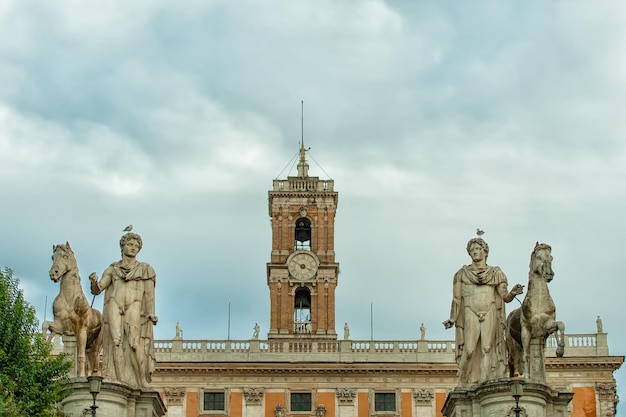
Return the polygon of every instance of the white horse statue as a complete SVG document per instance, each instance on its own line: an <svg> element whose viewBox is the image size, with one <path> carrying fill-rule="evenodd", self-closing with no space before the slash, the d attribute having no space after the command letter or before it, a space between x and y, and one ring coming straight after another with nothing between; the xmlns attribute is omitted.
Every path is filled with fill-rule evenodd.
<svg viewBox="0 0 626 417"><path fill-rule="evenodd" d="M82 377L86 376L88 364L92 374L97 374L99 370L99 356L102 345L102 331L103 323L102 314L97 310L91 307L83 291L75 257L69 243L54 245L52 259L53 263L49 272L50 278L55 282L60 282L60 292L53 302L54 321L45 321L42 327L43 333L50 331L47 340L50 341L58 334L76 336L77 358L76 370L77 376Z"/></svg>
<svg viewBox="0 0 626 417"><path fill-rule="evenodd" d="M506 320L508 329L506 343L509 356L509 366L510 376L523 375L527 378L545 382L545 342L550 334L555 334L557 341L556 355L561 358L564 353L565 338L564 333L564 323L556 320L556 309L547 285L553 278L551 247L544 243L537 243L531 255L528 287L527 292L521 307L511 312ZM530 350L534 350L532 356Z"/></svg>

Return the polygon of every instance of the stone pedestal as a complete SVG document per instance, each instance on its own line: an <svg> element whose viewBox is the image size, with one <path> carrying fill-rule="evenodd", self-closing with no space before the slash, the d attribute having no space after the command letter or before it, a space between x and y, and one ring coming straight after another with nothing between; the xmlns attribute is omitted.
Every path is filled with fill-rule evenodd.
<svg viewBox="0 0 626 417"><path fill-rule="evenodd" d="M131 387L117 381L103 380L100 392L96 397L97 417L163 417L167 411L161 397L157 391L147 388L140 389L135 387ZM89 390L89 385L86 378L73 378L71 382L72 395L62 401L63 411L72 416L92 415L82 413L93 404L93 398Z"/></svg>
<svg viewBox="0 0 626 417"><path fill-rule="evenodd" d="M448 394L442 410L443 415L447 417L515 417L515 401L511 394L511 379L502 379L467 388L458 387ZM559 392L544 384L526 381L522 396L519 401L519 406L522 410L520 416L525 417L568 417L568 405L574 394L570 392Z"/></svg>

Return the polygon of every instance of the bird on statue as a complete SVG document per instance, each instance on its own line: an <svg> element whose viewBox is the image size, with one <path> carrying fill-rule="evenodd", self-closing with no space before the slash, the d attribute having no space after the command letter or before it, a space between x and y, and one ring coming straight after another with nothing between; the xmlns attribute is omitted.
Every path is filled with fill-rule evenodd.
<svg viewBox="0 0 626 417"><path fill-rule="evenodd" d="M476 234L480 237L485 233L484 231L478 228L476 230Z"/></svg>
<svg viewBox="0 0 626 417"><path fill-rule="evenodd" d="M133 227L133 225L131 224L129 225L126 227L125 227L123 231L125 232L129 232L132 231Z"/></svg>

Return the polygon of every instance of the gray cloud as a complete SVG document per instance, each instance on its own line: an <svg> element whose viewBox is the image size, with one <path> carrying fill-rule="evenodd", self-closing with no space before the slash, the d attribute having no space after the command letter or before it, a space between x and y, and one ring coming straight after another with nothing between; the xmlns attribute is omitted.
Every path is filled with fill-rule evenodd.
<svg viewBox="0 0 626 417"><path fill-rule="evenodd" d="M523 7L499 2L442 5L389 1L254 2L244 1L126 2L46 2L33 11L28 2L6 1L0 8L0 183L2 194L0 263L14 268L41 318L59 289L47 277L52 244L69 240L76 253L84 283L90 271L100 272L119 256L118 242L123 227L132 222L146 242L140 256L157 269L158 338L171 338L178 320L189 339L226 338L230 302L232 338L249 339L255 322L268 329L269 301L265 272L271 241L266 192L297 150L301 134L300 100L304 100L304 140L310 151L311 174L333 178L340 195L336 231L336 250L341 269L337 298L337 327L348 321L354 338L370 338L370 306L374 312L374 336L383 339L416 339L420 322L425 322L429 338L451 339L441 324L448 314L453 273L468 260L464 244L480 226L491 246L490 263L500 265L513 283L526 283L529 255L537 239L552 244L556 276L550 287L568 333L593 333L596 314L603 317L613 355L626 343L620 329L621 260L624 250L625 123L620 113L625 106L623 5L618 2L528 2ZM616 373L622 398L623 369Z"/></svg>

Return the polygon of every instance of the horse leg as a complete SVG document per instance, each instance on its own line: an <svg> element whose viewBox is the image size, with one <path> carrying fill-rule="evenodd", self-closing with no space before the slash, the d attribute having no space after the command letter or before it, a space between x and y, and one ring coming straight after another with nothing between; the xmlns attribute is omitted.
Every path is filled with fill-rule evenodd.
<svg viewBox="0 0 626 417"><path fill-rule="evenodd" d="M507 318L507 326L505 343L508 354L508 358L509 376L511 377L518 376L523 374L523 356L521 336L521 309L519 308L512 311Z"/></svg>
<svg viewBox="0 0 626 417"><path fill-rule="evenodd" d="M564 323L561 321L556 321L557 329L558 329L556 333L557 337L557 346L556 353L557 357L563 357L565 344Z"/></svg>
<svg viewBox="0 0 626 417"><path fill-rule="evenodd" d="M51 342L56 335L64 334L63 333L64 329L62 324L60 322L54 321L45 321L42 327L42 330L45 336L46 331L50 332L46 338L47 342Z"/></svg>
<svg viewBox="0 0 626 417"><path fill-rule="evenodd" d="M557 357L562 357L564 353L564 326L563 322L551 319L545 323L545 340L549 335L554 334L557 343L556 352Z"/></svg>
<svg viewBox="0 0 626 417"><path fill-rule="evenodd" d="M48 330L52 331L50 330L50 326L51 322L46 320L43 324L42 327L42 335L47 338L45 339L49 342L54 337L51 335L47 335Z"/></svg>
<svg viewBox="0 0 626 417"><path fill-rule="evenodd" d="M98 311L90 308L90 313L88 337L87 359L92 375L98 374L100 369L99 356L102 344L103 331L102 327L102 317Z"/></svg>
<svg viewBox="0 0 626 417"><path fill-rule="evenodd" d="M527 327L524 322L522 322L521 329L521 336L523 355L523 374L525 378L529 378L530 376L529 370L530 366L530 354L531 332Z"/></svg>
<svg viewBox="0 0 626 417"><path fill-rule="evenodd" d="M77 360L78 363L77 376L82 377L86 377L86 353L87 331L86 327L84 323L75 323L76 334Z"/></svg>

